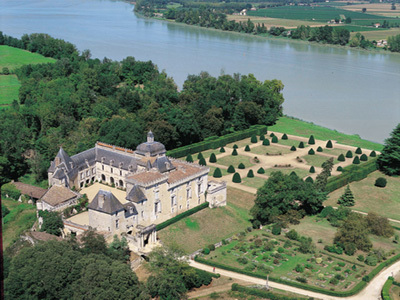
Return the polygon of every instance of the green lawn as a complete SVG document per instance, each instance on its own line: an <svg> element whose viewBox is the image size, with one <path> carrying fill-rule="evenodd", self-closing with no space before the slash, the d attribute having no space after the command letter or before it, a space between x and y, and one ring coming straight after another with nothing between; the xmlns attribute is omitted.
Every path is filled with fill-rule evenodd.
<svg viewBox="0 0 400 300"><path fill-rule="evenodd" d="M8 105L12 103L14 99L15 100L19 101L18 100L19 89L21 85L16 76L14 75L0 75L0 106L4 105Z"/></svg>
<svg viewBox="0 0 400 300"><path fill-rule="evenodd" d="M214 178L212 177L216 168L216 167L211 166L207 166L210 168L209 175L210 177L211 175L211 179ZM226 169L220 168L222 175L222 176L226 176L225 175L229 174Z"/></svg>
<svg viewBox="0 0 400 300"><path fill-rule="evenodd" d="M286 154L291 153L290 149L289 149L285 147L281 147L275 144L271 144L270 146L263 146L263 145L255 147L251 149L251 153L253 153L259 155L266 155L266 153L275 154L281 153L282 155Z"/></svg>
<svg viewBox="0 0 400 300"><path fill-rule="evenodd" d="M321 156L316 154L314 155L308 155L301 157L304 158L307 163L307 165L318 167L321 167L323 163L329 159L329 157L323 156ZM334 164L338 163L337 159L334 159Z"/></svg>
<svg viewBox="0 0 400 300"><path fill-rule="evenodd" d="M33 53L20 49L2 45L0 48L0 71L3 67L7 67L11 71L23 65L30 64L35 64L44 63L55 62L55 59L45 57L39 54Z"/></svg>
<svg viewBox="0 0 400 300"><path fill-rule="evenodd" d="M228 144L227 143L227 147L234 148L232 147L236 144L239 148L243 148L247 145L252 145L251 140L251 138L248 138L238 141ZM225 150L227 150L226 148Z"/></svg>
<svg viewBox="0 0 400 300"><path fill-rule="evenodd" d="M297 149L300 142L296 140L290 140L292 139L285 140L279 139L278 142L278 144L289 146L295 146ZM304 143L305 148L309 146L307 143Z"/></svg>
<svg viewBox="0 0 400 300"><path fill-rule="evenodd" d="M332 155L339 156L341 154L345 155L347 152L347 150L345 150L337 148L323 148L323 153L331 154Z"/></svg>
<svg viewBox="0 0 400 300"><path fill-rule="evenodd" d="M253 166L254 166L254 163L251 162L252 158L246 156L238 155L236 156L228 155L217 160L217 164L223 165L228 167L231 165L233 165L236 169L240 163L243 163L244 164L246 168Z"/></svg>
<svg viewBox="0 0 400 300"><path fill-rule="evenodd" d="M264 185L264 184L266 181L266 179L257 177L249 178L250 177L245 177L243 178L242 179L242 184L250 187L257 188L257 189Z"/></svg>
<svg viewBox="0 0 400 300"><path fill-rule="evenodd" d="M269 127L269 130L294 135L305 137L309 137L312 133L316 139L325 140L335 140L342 144L354 146L368 149L381 151L383 149L383 145L378 143L363 140L357 135L349 135L333 130L307 122L285 116L280 118L275 125Z"/></svg>
<svg viewBox="0 0 400 300"><path fill-rule="evenodd" d="M306 170L298 168L268 168L266 169L265 170L265 175L269 176L274 172L280 171L284 174L289 174L294 171L300 178L303 178L312 174L307 170Z"/></svg>

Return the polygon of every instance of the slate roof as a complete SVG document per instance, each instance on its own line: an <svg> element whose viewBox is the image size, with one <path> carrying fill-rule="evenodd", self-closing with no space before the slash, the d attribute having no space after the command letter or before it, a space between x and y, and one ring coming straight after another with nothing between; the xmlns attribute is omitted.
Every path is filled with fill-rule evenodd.
<svg viewBox="0 0 400 300"><path fill-rule="evenodd" d="M126 200L137 203L147 200L147 199L142 190L136 185L133 186L133 187L127 195L126 198Z"/></svg>
<svg viewBox="0 0 400 300"><path fill-rule="evenodd" d="M67 187L58 185L53 185L43 196L40 200L45 202L49 204L54 207L64 202L72 199L77 197L77 195L69 189Z"/></svg>
<svg viewBox="0 0 400 300"><path fill-rule="evenodd" d="M42 188L27 184L20 182L12 182L12 183L17 189L21 191L21 194L30 196L33 198L39 199L40 198L47 192L47 190Z"/></svg>
<svg viewBox="0 0 400 300"><path fill-rule="evenodd" d="M88 209L92 209L101 212L109 214L113 214L116 212L123 211L124 207L114 195L109 191L99 190L95 197L94 198L91 202L88 207ZM102 196L104 200L102 202Z"/></svg>
<svg viewBox="0 0 400 300"><path fill-rule="evenodd" d="M129 165L133 166L132 171L136 171L137 167L137 159L130 155L121 152L121 153L116 152L100 148L95 148L96 152L96 155L95 160L101 162L103 157L104 159L104 163L105 165L109 165L111 164L116 167L119 168L121 163L121 169L125 170L129 170Z"/></svg>
<svg viewBox="0 0 400 300"><path fill-rule="evenodd" d="M166 153L166 150L164 145L158 142L154 141L152 142L146 142L141 144L137 146L136 151L136 153L140 155L144 155L148 154L151 156L155 156L157 155Z"/></svg>

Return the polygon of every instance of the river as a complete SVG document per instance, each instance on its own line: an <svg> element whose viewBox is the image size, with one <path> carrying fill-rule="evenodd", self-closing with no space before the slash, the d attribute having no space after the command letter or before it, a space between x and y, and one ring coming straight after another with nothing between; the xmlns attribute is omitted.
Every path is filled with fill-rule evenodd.
<svg viewBox="0 0 400 300"><path fill-rule="evenodd" d="M172 77L180 88L188 74L197 74L204 70L213 75L240 73L245 74L252 73L260 80L279 78L284 84L284 113L288 115L351 134L358 134L363 138L381 143L400 121L400 55L376 53L307 44L281 40L266 39L238 34L210 30L138 17L133 12L133 5L123 2L104 0L0 0L0 30L8 35L19 37L25 33L42 32L74 43L79 50L90 49L94 57L120 60L128 56L133 56L139 60L151 60Z"/></svg>

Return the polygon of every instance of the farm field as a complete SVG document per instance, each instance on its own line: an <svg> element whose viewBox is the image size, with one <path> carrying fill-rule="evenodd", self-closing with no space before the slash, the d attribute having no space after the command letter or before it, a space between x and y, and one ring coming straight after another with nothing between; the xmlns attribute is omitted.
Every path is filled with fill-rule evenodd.
<svg viewBox="0 0 400 300"><path fill-rule="evenodd" d="M51 58L47 58L39 54L28 52L28 51L3 45L0 45L0 71L3 67L7 67L11 71L23 65L30 64L34 64L54 62L57 60Z"/></svg>
<svg viewBox="0 0 400 300"><path fill-rule="evenodd" d="M245 16L231 15L227 15L227 19L230 21L233 20L237 22L247 22L248 19L257 24L260 23L260 24L264 23L264 24L268 29L274 26L274 27L297 28L297 27L302 25L307 26L322 26L326 24L321 22L308 21L288 19L283 19L263 17Z"/></svg>
<svg viewBox="0 0 400 300"><path fill-rule="evenodd" d="M387 30L373 31L365 31L359 32L364 35L366 39L368 39L372 41L374 40L378 41L377 40L387 39L390 36L394 36L400 34L400 28L391 28ZM351 33L351 37L355 35L357 33L355 32L353 33Z"/></svg>
<svg viewBox="0 0 400 300"><path fill-rule="evenodd" d="M361 12L362 8L366 8L368 13L378 15L390 17L393 17L400 16L400 12L397 4L397 9L392 11L391 7L391 3L387 2L389 3L371 3L357 4L342 6L343 9L351 11L356 11Z"/></svg>
<svg viewBox="0 0 400 300"><path fill-rule="evenodd" d="M12 103L14 99L18 101L18 97L19 89L21 85L16 76L14 75L0 75L0 106L8 105Z"/></svg>

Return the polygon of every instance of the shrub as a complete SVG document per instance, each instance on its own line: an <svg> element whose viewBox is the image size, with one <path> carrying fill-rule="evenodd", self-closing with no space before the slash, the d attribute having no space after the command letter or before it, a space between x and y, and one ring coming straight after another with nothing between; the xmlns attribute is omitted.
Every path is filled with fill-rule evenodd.
<svg viewBox="0 0 400 300"><path fill-rule="evenodd" d="M286 240L283 246L284 248L288 248L292 247L292 242L290 240Z"/></svg>
<svg viewBox="0 0 400 300"><path fill-rule="evenodd" d="M303 277L296 277L296 280L302 283L307 283L307 279Z"/></svg>
<svg viewBox="0 0 400 300"><path fill-rule="evenodd" d="M335 277L336 279L340 281L345 279L345 277L344 276L340 274L336 274Z"/></svg>
<svg viewBox="0 0 400 300"><path fill-rule="evenodd" d="M305 180L305 182L314 183L314 181L312 177L308 176Z"/></svg>
<svg viewBox="0 0 400 300"><path fill-rule="evenodd" d="M249 145L246 145L244 151L249 152L250 150L250 149Z"/></svg>
<svg viewBox="0 0 400 300"><path fill-rule="evenodd" d="M230 165L227 170L228 173L235 173L236 172L234 167L232 166L234 165Z"/></svg>
<svg viewBox="0 0 400 300"><path fill-rule="evenodd" d="M371 151L370 156L371 157L376 157L376 152L375 151Z"/></svg>
<svg viewBox="0 0 400 300"><path fill-rule="evenodd" d="M189 162L193 162L193 158L191 154L188 154L186 158L186 161Z"/></svg>
<svg viewBox="0 0 400 300"><path fill-rule="evenodd" d="M248 263L248 259L245 257L241 257L237 258L237 261L241 264L247 264Z"/></svg>
<svg viewBox="0 0 400 300"><path fill-rule="evenodd" d="M236 144L234 144L233 147L233 149L238 149L238 145Z"/></svg>
<svg viewBox="0 0 400 300"><path fill-rule="evenodd" d="M238 166L239 169L245 169L245 165L242 163L241 162Z"/></svg>
<svg viewBox="0 0 400 300"><path fill-rule="evenodd" d="M225 153L225 151L224 147L221 147L220 149L220 153Z"/></svg>
<svg viewBox="0 0 400 300"><path fill-rule="evenodd" d="M270 144L270 141L268 139L264 139L262 145L267 146L271 145Z"/></svg>
<svg viewBox="0 0 400 300"><path fill-rule="evenodd" d="M249 178L253 178L254 176L253 170L250 169L247 174L248 179Z"/></svg>
<svg viewBox="0 0 400 300"><path fill-rule="evenodd" d="M357 260L361 262L363 262L365 259L363 255L358 255Z"/></svg>
<svg viewBox="0 0 400 300"><path fill-rule="evenodd" d="M204 157L201 157L199 160L199 165L206 166L207 165L205 160Z"/></svg>
<svg viewBox="0 0 400 300"><path fill-rule="evenodd" d="M257 137L256 135L252 135L251 138L251 143L257 143L258 142Z"/></svg>
<svg viewBox="0 0 400 300"><path fill-rule="evenodd" d="M297 264L294 270L297 272L302 273L304 272L304 266L303 266L299 264Z"/></svg>
<svg viewBox="0 0 400 300"><path fill-rule="evenodd" d="M339 283L338 279L334 278L333 278L328 282L333 285L337 285Z"/></svg>
<svg viewBox="0 0 400 300"><path fill-rule="evenodd" d="M360 160L358 156L355 156L352 163L355 164L360 164Z"/></svg>
<svg viewBox="0 0 400 300"><path fill-rule="evenodd" d="M308 152L309 155L314 155L315 153L315 152L312 147Z"/></svg>
<svg viewBox="0 0 400 300"><path fill-rule="evenodd" d="M311 166L309 170L310 173L315 173L315 169L314 166Z"/></svg>
<svg viewBox="0 0 400 300"><path fill-rule="evenodd" d="M344 246L344 251L346 255L350 256L354 255L357 249L356 245L355 244L350 242L351 243L346 243Z"/></svg>
<svg viewBox="0 0 400 300"><path fill-rule="evenodd" d="M358 147L355 151L356 154L362 154L362 151L360 147Z"/></svg>
<svg viewBox="0 0 400 300"><path fill-rule="evenodd" d="M343 167L342 166L338 166L337 169L337 171L342 172L343 172Z"/></svg>
<svg viewBox="0 0 400 300"><path fill-rule="evenodd" d="M343 154L340 154L338 157L338 161L342 162L345 161L345 158Z"/></svg>
<svg viewBox="0 0 400 300"><path fill-rule="evenodd" d="M264 135L260 135L259 140L261 141L265 140L265 136Z"/></svg>
<svg viewBox="0 0 400 300"><path fill-rule="evenodd" d="M326 148L333 148L333 146L331 140L328 140L327 145L326 143Z"/></svg>
<svg viewBox="0 0 400 300"><path fill-rule="evenodd" d="M279 252L277 253L284 253L284 248L280 247L279 247L277 251Z"/></svg>
<svg viewBox="0 0 400 300"><path fill-rule="evenodd" d="M366 154L362 154L360 157L360 160L363 161L367 161L368 159L367 155Z"/></svg>
<svg viewBox="0 0 400 300"><path fill-rule="evenodd" d="M323 150L321 146L320 145L317 149L317 152L323 152Z"/></svg>
<svg viewBox="0 0 400 300"><path fill-rule="evenodd" d="M331 246L326 245L323 249L329 252L339 254L343 254L343 249L341 247L333 245Z"/></svg>
<svg viewBox="0 0 400 300"><path fill-rule="evenodd" d="M1 194L4 198L7 195L11 198L15 200L18 200L21 195L20 189L19 191L12 183L6 183L8 184L4 184L1 188Z"/></svg>
<svg viewBox="0 0 400 300"><path fill-rule="evenodd" d="M232 181L235 183L241 183L241 177L239 173L235 173L233 176Z"/></svg>
<svg viewBox="0 0 400 300"><path fill-rule="evenodd" d="M273 136L271 141L273 142L271 143L278 143L278 139L277 136Z"/></svg>
<svg viewBox="0 0 400 300"><path fill-rule="evenodd" d="M376 266L378 262L378 258L374 254L370 254L366 257L365 261L365 265L366 264L370 266Z"/></svg>
<svg viewBox="0 0 400 300"><path fill-rule="evenodd" d="M298 146L298 148L305 148L304 142L302 141L301 141Z"/></svg>
<svg viewBox="0 0 400 300"><path fill-rule="evenodd" d="M217 161L216 155L213 153L211 153L209 160L210 163L216 163Z"/></svg>
<svg viewBox="0 0 400 300"><path fill-rule="evenodd" d="M222 173L220 169L221 168L216 168L213 174L213 177L216 178L220 178L222 177Z"/></svg>
<svg viewBox="0 0 400 300"><path fill-rule="evenodd" d="M237 156L238 155L237 150L238 149L234 149L232 153L233 156Z"/></svg>
<svg viewBox="0 0 400 300"><path fill-rule="evenodd" d="M260 167L257 171L258 174L265 174L265 172L264 168Z"/></svg>
<svg viewBox="0 0 400 300"><path fill-rule="evenodd" d="M375 186L383 188L386 187L387 181L386 179L382 177L378 177L375 182Z"/></svg>
<svg viewBox="0 0 400 300"><path fill-rule="evenodd" d="M291 146L290 151L296 151L297 150L295 146L293 146L295 145Z"/></svg>
<svg viewBox="0 0 400 300"><path fill-rule="evenodd" d="M203 254L208 255L210 253L210 249L206 247L206 248L203 249Z"/></svg>
<svg viewBox="0 0 400 300"><path fill-rule="evenodd" d="M315 140L313 135L311 135L309 139L308 144L313 145L315 144Z"/></svg>
<svg viewBox="0 0 400 300"><path fill-rule="evenodd" d="M349 150L346 152L346 158L352 158L353 156L352 152Z"/></svg>
<svg viewBox="0 0 400 300"><path fill-rule="evenodd" d="M317 264L321 264L323 260L321 259L323 258L319 257L315 259L315 260Z"/></svg>
<svg viewBox="0 0 400 300"><path fill-rule="evenodd" d="M288 140L288 137L286 133L285 132L281 138L283 140Z"/></svg>
<svg viewBox="0 0 400 300"><path fill-rule="evenodd" d="M299 235L295 229L291 229L290 231L285 234L287 238L289 238L291 240L297 240L299 239Z"/></svg>
<svg viewBox="0 0 400 300"><path fill-rule="evenodd" d="M197 156L197 159L200 160L202 158L204 158L202 153L200 151Z"/></svg>
<svg viewBox="0 0 400 300"><path fill-rule="evenodd" d="M207 248L211 249L209 250L211 251L215 251L215 245L214 244L210 244Z"/></svg>
<svg viewBox="0 0 400 300"><path fill-rule="evenodd" d="M276 135L272 132L270 135L270 137L274 137Z"/></svg>
<svg viewBox="0 0 400 300"><path fill-rule="evenodd" d="M272 234L276 235L280 235L281 233L281 226L278 224L274 224L271 231L272 233Z"/></svg>

